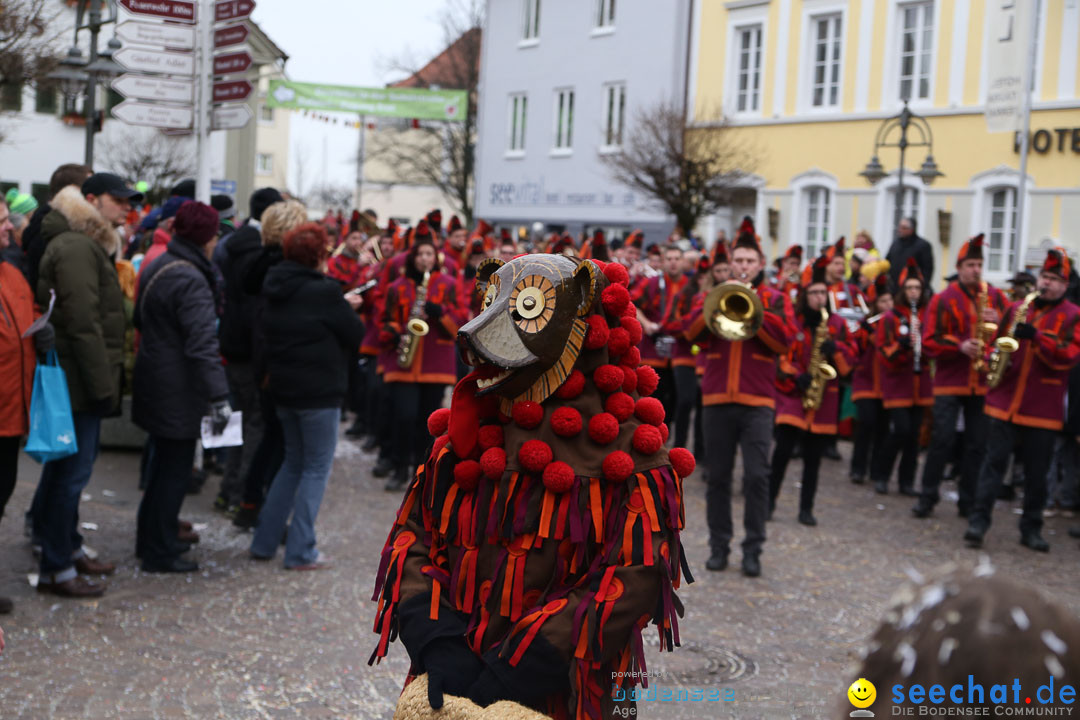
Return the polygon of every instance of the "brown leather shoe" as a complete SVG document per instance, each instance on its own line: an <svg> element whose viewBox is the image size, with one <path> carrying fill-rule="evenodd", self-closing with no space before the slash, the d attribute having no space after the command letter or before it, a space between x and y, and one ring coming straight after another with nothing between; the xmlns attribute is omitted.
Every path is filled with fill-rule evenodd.
<svg viewBox="0 0 1080 720"><path fill-rule="evenodd" d="M106 588L104 584L95 583L81 577L77 576L64 582L48 582L43 578L39 580L37 587L38 593L49 593L63 597L78 598L101 597L105 592Z"/></svg>
<svg viewBox="0 0 1080 720"><path fill-rule="evenodd" d="M86 575L111 575L115 572L116 568L114 564L96 560L84 556L75 560L74 565L78 573Z"/></svg>
<svg viewBox="0 0 1080 720"><path fill-rule="evenodd" d="M178 532L177 538L180 542L190 544L197 544L200 540L199 534L190 529L186 530L182 528Z"/></svg>
<svg viewBox="0 0 1080 720"><path fill-rule="evenodd" d="M178 526L181 531L190 531L193 529L193 525L190 521L182 520L178 520Z"/></svg>

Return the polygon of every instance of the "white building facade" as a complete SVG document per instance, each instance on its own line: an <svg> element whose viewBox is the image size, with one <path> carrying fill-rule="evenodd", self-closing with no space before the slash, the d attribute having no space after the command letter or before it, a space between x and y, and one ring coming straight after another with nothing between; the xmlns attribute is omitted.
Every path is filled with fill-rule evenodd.
<svg viewBox="0 0 1080 720"><path fill-rule="evenodd" d="M600 228L617 237L641 227L648 243L668 237L675 220L644 195L615 182L601 160L605 154L620 152L639 113L661 103L680 105L686 89L689 0L666 0L661 6L645 0L488 0L482 52L476 164L476 215L496 225L514 227L518 236L530 232L538 222L547 230L564 229L575 234Z"/></svg>

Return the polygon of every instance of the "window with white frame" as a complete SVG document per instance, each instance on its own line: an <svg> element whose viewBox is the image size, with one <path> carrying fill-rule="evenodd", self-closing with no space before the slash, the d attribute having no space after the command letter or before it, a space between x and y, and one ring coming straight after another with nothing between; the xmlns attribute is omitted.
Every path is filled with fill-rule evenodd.
<svg viewBox="0 0 1080 720"><path fill-rule="evenodd" d="M509 107L508 152L524 153L525 148L525 137L527 110L527 96L523 93L510 95Z"/></svg>
<svg viewBox="0 0 1080 720"><path fill-rule="evenodd" d="M1017 192L1015 187L999 187L988 190L986 206L989 214L984 224L987 229L987 247L986 268L987 272L1012 272L1015 267L1018 252L1016 226L1017 200Z"/></svg>
<svg viewBox="0 0 1080 720"><path fill-rule="evenodd" d="M931 71L933 44L933 21L934 11L933 2L922 2L900 6L899 10L900 14L900 58L898 84L899 100L925 100L930 98L931 86Z"/></svg>
<svg viewBox="0 0 1080 720"><path fill-rule="evenodd" d="M911 187L904 187L903 198L900 210L900 218L911 218L918 221L919 189ZM890 192L890 210L893 214L887 216L891 219L896 217L895 213L897 204L898 188L893 188Z"/></svg>
<svg viewBox="0 0 1080 720"><path fill-rule="evenodd" d="M274 109L264 103L259 106L259 122L266 124L274 123Z"/></svg>
<svg viewBox="0 0 1080 720"><path fill-rule="evenodd" d="M821 186L807 187L803 192L803 198L805 205L805 224L804 245L806 257L814 258L830 243L829 234L829 229L831 210L831 194L828 188Z"/></svg>
<svg viewBox="0 0 1080 720"><path fill-rule="evenodd" d="M522 0L523 7L522 20L522 40L537 40L539 36L540 6L540 0Z"/></svg>
<svg viewBox="0 0 1080 720"><path fill-rule="evenodd" d="M758 24L736 28L737 66L737 85L735 111L741 113L757 113L760 109L762 54L762 26Z"/></svg>
<svg viewBox="0 0 1080 720"><path fill-rule="evenodd" d="M840 14L814 17L811 22L811 47L813 55L811 61L811 106L816 108L821 107L835 107L839 105L842 28L842 19Z"/></svg>
<svg viewBox="0 0 1080 720"><path fill-rule="evenodd" d="M596 4L595 25L596 29L609 29L614 28L615 16L615 8L616 0L595 0Z"/></svg>
<svg viewBox="0 0 1080 720"><path fill-rule="evenodd" d="M263 175L268 175L273 173L273 155L266 153L258 153L256 160L256 173Z"/></svg>
<svg viewBox="0 0 1080 720"><path fill-rule="evenodd" d="M555 91L554 108L553 149L568 151L572 148L573 133L574 93L573 89L563 89Z"/></svg>
<svg viewBox="0 0 1080 720"><path fill-rule="evenodd" d="M604 86L604 115L605 119L603 148L617 148L622 146L625 122L626 94L625 83L615 83Z"/></svg>

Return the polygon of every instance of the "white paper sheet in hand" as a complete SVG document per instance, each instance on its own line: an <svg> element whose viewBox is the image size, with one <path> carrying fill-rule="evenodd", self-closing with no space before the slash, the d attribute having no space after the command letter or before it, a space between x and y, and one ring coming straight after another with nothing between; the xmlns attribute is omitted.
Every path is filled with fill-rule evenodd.
<svg viewBox="0 0 1080 720"><path fill-rule="evenodd" d="M50 301L46 312L31 323L21 337L26 338L34 334L49 322L55 303L56 297L55 290L50 289Z"/></svg>
<svg viewBox="0 0 1080 720"><path fill-rule="evenodd" d="M242 431L242 411L234 411L230 416L226 427L221 435L214 435L211 429L212 425L210 416L203 416L201 426L201 438L203 447L209 449L223 447L239 446L243 444Z"/></svg>

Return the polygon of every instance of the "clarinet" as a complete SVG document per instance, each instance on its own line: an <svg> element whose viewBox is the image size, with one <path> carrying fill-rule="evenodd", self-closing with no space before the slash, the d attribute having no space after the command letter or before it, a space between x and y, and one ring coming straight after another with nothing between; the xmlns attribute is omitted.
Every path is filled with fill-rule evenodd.
<svg viewBox="0 0 1080 720"><path fill-rule="evenodd" d="M914 356L913 367L913 372L918 375L921 371L921 329L918 314L917 301L910 301L911 312L910 331L912 335L912 347Z"/></svg>

